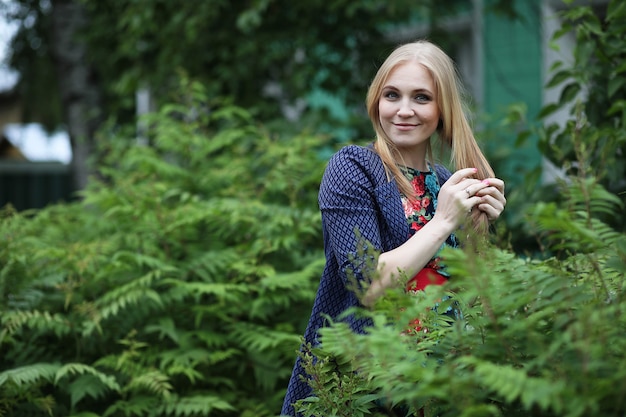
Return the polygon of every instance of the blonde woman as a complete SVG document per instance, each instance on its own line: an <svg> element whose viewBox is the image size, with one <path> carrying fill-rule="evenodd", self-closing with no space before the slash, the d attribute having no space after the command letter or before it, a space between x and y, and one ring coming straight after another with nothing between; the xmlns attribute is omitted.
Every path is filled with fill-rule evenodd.
<svg viewBox="0 0 626 417"><path fill-rule="evenodd" d="M376 134L374 143L366 147L351 145L340 150L330 160L320 185L319 200L322 218L326 263L305 335L305 341L314 345L318 343L318 330L325 325L325 316L336 317L349 307L361 305L361 301L347 287L347 272L351 271L362 278L362 260L358 259L356 230L380 252L377 262L377 278L371 283L362 302L369 306L389 288L397 285L401 276L414 277L404 284L408 290L421 290L427 285L445 283L449 277L437 254L443 247L459 245L453 232L470 217L474 228L479 233L486 232L488 223L497 219L505 208L504 182L496 177L476 142L461 100L461 88L453 61L437 46L427 41L417 41L396 48L380 67L371 84L367 96L367 109ZM297 358L281 414L295 416L293 403L312 394L308 384L299 377L305 374ZM435 162L431 141L434 136L449 149L456 170L453 174ZM368 323L363 319L351 317L346 319L355 332L362 332Z"/></svg>

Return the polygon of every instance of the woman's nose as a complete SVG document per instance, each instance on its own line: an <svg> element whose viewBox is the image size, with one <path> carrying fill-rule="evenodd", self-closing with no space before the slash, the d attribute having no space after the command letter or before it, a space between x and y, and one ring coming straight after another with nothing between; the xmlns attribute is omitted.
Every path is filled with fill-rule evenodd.
<svg viewBox="0 0 626 417"><path fill-rule="evenodd" d="M397 112L398 116L403 117L408 117L413 116L414 112L409 103L403 100L399 103L399 107Z"/></svg>

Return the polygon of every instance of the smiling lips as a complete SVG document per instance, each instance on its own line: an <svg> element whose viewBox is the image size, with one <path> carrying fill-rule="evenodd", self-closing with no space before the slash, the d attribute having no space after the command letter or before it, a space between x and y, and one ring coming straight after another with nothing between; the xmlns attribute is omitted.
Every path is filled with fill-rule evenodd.
<svg viewBox="0 0 626 417"><path fill-rule="evenodd" d="M394 123L394 125L398 130L405 131L411 130L419 125L417 124L399 123Z"/></svg>

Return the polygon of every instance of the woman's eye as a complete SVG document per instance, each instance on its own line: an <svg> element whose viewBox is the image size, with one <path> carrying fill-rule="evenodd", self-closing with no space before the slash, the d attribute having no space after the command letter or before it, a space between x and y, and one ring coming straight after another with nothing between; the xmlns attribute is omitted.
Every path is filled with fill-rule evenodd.
<svg viewBox="0 0 626 417"><path fill-rule="evenodd" d="M422 94L419 94L415 96L415 100L421 102L425 102L430 101L430 97L426 95Z"/></svg>
<svg viewBox="0 0 626 417"><path fill-rule="evenodd" d="M394 99L398 97L398 94L396 92L392 91L388 91L383 94L384 97L390 99Z"/></svg>

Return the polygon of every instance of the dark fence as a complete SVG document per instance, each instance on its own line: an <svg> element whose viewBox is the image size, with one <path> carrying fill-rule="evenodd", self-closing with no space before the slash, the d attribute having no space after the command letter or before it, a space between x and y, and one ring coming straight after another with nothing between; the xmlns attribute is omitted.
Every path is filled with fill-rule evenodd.
<svg viewBox="0 0 626 417"><path fill-rule="evenodd" d="M42 208L52 203L73 200L73 184L70 166L55 162L42 162L0 161L0 207L3 207L9 203L19 211L35 208Z"/></svg>

